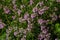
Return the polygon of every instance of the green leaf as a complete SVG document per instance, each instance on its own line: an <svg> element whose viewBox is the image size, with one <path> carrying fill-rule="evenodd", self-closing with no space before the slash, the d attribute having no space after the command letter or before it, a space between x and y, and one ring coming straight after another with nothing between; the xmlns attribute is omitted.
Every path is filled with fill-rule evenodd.
<svg viewBox="0 0 60 40"><path fill-rule="evenodd" d="M34 40L34 35L30 32L28 32L26 38L26 40Z"/></svg>
<svg viewBox="0 0 60 40"><path fill-rule="evenodd" d="M4 33L1 37L0 35L0 40L5 40L6 38L6 33Z"/></svg>

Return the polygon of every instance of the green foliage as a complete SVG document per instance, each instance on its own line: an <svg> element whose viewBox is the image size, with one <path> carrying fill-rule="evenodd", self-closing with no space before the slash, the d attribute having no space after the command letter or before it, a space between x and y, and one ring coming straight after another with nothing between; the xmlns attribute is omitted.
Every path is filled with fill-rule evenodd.
<svg viewBox="0 0 60 40"><path fill-rule="evenodd" d="M34 40L34 35L30 32L28 32L26 36L26 40Z"/></svg>
<svg viewBox="0 0 60 40"><path fill-rule="evenodd" d="M56 23L55 26L55 33L56 33L59 38L60 36L60 24L58 23Z"/></svg>
<svg viewBox="0 0 60 40"><path fill-rule="evenodd" d="M5 40L6 38L6 33L2 33L4 34L1 36L0 35L0 40Z"/></svg>

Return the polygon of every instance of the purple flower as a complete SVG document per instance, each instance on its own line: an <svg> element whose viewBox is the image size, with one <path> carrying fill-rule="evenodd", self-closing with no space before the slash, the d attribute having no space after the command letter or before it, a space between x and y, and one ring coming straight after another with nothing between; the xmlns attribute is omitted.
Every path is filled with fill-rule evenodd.
<svg viewBox="0 0 60 40"><path fill-rule="evenodd" d="M38 11L38 8L36 7L34 7L32 11L34 12L34 13Z"/></svg>
<svg viewBox="0 0 60 40"><path fill-rule="evenodd" d="M42 33L41 32L38 36L38 40L43 40L41 39L45 38L45 35Z"/></svg>
<svg viewBox="0 0 60 40"><path fill-rule="evenodd" d="M28 21L28 25L31 24L30 18L28 18L27 23Z"/></svg>
<svg viewBox="0 0 60 40"><path fill-rule="evenodd" d="M46 6L43 7L44 10L48 10L50 8Z"/></svg>
<svg viewBox="0 0 60 40"><path fill-rule="evenodd" d="M15 3L13 6L14 10L16 10L17 9Z"/></svg>
<svg viewBox="0 0 60 40"><path fill-rule="evenodd" d="M34 14L31 14L31 17L32 19L36 17L36 14L32 13Z"/></svg>
<svg viewBox="0 0 60 40"><path fill-rule="evenodd" d="M19 17L20 16L21 12L22 11L18 9L17 14L18 12Z"/></svg>
<svg viewBox="0 0 60 40"><path fill-rule="evenodd" d="M16 32L18 31L14 32L14 36L17 36L18 32Z"/></svg>
<svg viewBox="0 0 60 40"><path fill-rule="evenodd" d="M43 34L43 32L38 35L38 40L43 40L41 39L48 40L49 40L50 36L50 32L49 34L46 30L47 30L47 28Z"/></svg>
<svg viewBox="0 0 60 40"><path fill-rule="evenodd" d="M46 29L42 30L42 33L46 34L48 31L49 30Z"/></svg>
<svg viewBox="0 0 60 40"><path fill-rule="evenodd" d="M47 33L46 36L48 38L50 38L51 33Z"/></svg>
<svg viewBox="0 0 60 40"><path fill-rule="evenodd" d="M44 38L44 40L47 40L47 38Z"/></svg>
<svg viewBox="0 0 60 40"><path fill-rule="evenodd" d="M26 12L24 15L24 19L27 20L29 16L30 15Z"/></svg>
<svg viewBox="0 0 60 40"><path fill-rule="evenodd" d="M42 0L41 2L39 2L40 7L41 6L44 5Z"/></svg>
<svg viewBox="0 0 60 40"><path fill-rule="evenodd" d="M41 24L48 22L47 21L42 19L38 19L38 23Z"/></svg>
<svg viewBox="0 0 60 40"><path fill-rule="evenodd" d="M5 26L3 24L0 24L0 29L1 29Z"/></svg>
<svg viewBox="0 0 60 40"><path fill-rule="evenodd" d="M6 7L4 8L3 9L6 14L9 14L10 10Z"/></svg>
<svg viewBox="0 0 60 40"><path fill-rule="evenodd" d="M38 12L40 15L44 14L45 10L46 9L39 9Z"/></svg>
<svg viewBox="0 0 60 40"><path fill-rule="evenodd" d="M57 16L56 16L52 18L52 21L56 21L57 20Z"/></svg>
<svg viewBox="0 0 60 40"><path fill-rule="evenodd" d="M13 19L17 18L15 17L17 16L12 16Z"/></svg>
<svg viewBox="0 0 60 40"><path fill-rule="evenodd" d="M1 22L0 23L0 29L4 28L5 24Z"/></svg>
<svg viewBox="0 0 60 40"><path fill-rule="evenodd" d="M19 40L25 40L27 39L23 37Z"/></svg>
<svg viewBox="0 0 60 40"><path fill-rule="evenodd" d="M19 17L19 22L23 22L22 23L26 20L21 17L20 19Z"/></svg>
<svg viewBox="0 0 60 40"><path fill-rule="evenodd" d="M7 29L6 28L6 33L9 34L11 32Z"/></svg>
<svg viewBox="0 0 60 40"><path fill-rule="evenodd" d="M44 22L43 19L38 19L38 23L41 24Z"/></svg>
<svg viewBox="0 0 60 40"><path fill-rule="evenodd" d="M52 18L52 21L56 21L58 17L55 13L54 11L54 13L49 16Z"/></svg>
<svg viewBox="0 0 60 40"><path fill-rule="evenodd" d="M55 40L58 40L58 38L55 38Z"/></svg>
<svg viewBox="0 0 60 40"><path fill-rule="evenodd" d="M34 4L33 3L33 0L30 0L30 5Z"/></svg>
<svg viewBox="0 0 60 40"><path fill-rule="evenodd" d="M46 27L47 26L41 26L41 30L44 30Z"/></svg>

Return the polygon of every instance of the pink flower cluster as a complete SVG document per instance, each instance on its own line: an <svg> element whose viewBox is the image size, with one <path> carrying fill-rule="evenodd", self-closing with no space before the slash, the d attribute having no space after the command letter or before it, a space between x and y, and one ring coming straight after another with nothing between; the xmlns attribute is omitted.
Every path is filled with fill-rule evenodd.
<svg viewBox="0 0 60 40"><path fill-rule="evenodd" d="M2 22L2 20L0 20L0 29L2 29L6 26L5 23Z"/></svg>
<svg viewBox="0 0 60 40"><path fill-rule="evenodd" d="M50 36L51 35L48 31L49 28L43 25L41 25L41 32L39 36L38 35L38 40L49 40Z"/></svg>
<svg viewBox="0 0 60 40"><path fill-rule="evenodd" d="M38 23L41 25L45 23L47 23L47 21L42 19L38 19Z"/></svg>
<svg viewBox="0 0 60 40"><path fill-rule="evenodd" d="M33 8L33 12L36 13L40 14L40 15L44 14L45 10L48 10L50 8L46 6L45 6L41 9L40 7L39 9L36 7Z"/></svg>
<svg viewBox="0 0 60 40"><path fill-rule="evenodd" d="M6 14L9 14L10 10L6 7L3 8L3 9Z"/></svg>

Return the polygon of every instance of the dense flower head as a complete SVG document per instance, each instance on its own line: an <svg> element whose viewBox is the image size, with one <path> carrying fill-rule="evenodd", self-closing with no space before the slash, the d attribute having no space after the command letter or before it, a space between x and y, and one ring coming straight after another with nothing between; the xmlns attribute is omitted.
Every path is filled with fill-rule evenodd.
<svg viewBox="0 0 60 40"><path fill-rule="evenodd" d="M32 15L31 13L31 18L35 18L36 16L36 14L34 12Z"/></svg>
<svg viewBox="0 0 60 40"><path fill-rule="evenodd" d="M0 22L0 29L3 29L5 25L4 23Z"/></svg>
<svg viewBox="0 0 60 40"><path fill-rule="evenodd" d="M41 30L44 30L46 27L47 26L41 26Z"/></svg>
<svg viewBox="0 0 60 40"><path fill-rule="evenodd" d="M36 7L34 7L32 11L34 12L34 13L38 11L38 8Z"/></svg>
<svg viewBox="0 0 60 40"><path fill-rule="evenodd" d="M24 22L25 20L25 18L24 20L21 16L19 19L19 22Z"/></svg>
<svg viewBox="0 0 60 40"><path fill-rule="evenodd" d="M44 10L48 10L50 8L46 6L43 7Z"/></svg>
<svg viewBox="0 0 60 40"><path fill-rule="evenodd" d="M17 8L16 4L14 4L13 7L14 10L18 9Z"/></svg>
<svg viewBox="0 0 60 40"><path fill-rule="evenodd" d="M30 0L30 5L34 4L33 3L33 0Z"/></svg>
<svg viewBox="0 0 60 40"><path fill-rule="evenodd" d="M39 2L40 7L41 6L45 5L44 4L43 1Z"/></svg>
<svg viewBox="0 0 60 40"><path fill-rule="evenodd" d="M9 14L10 10L6 7L4 8L3 9L6 14Z"/></svg>
<svg viewBox="0 0 60 40"><path fill-rule="evenodd" d="M24 15L24 19L27 20L29 18L29 14L26 12Z"/></svg>
<svg viewBox="0 0 60 40"><path fill-rule="evenodd" d="M45 9L39 9L38 13L41 15L44 14L45 10L44 12Z"/></svg>
<svg viewBox="0 0 60 40"><path fill-rule="evenodd" d="M12 16L12 19L15 19L16 17L17 16Z"/></svg>
<svg viewBox="0 0 60 40"><path fill-rule="evenodd" d="M21 12L22 11L18 9L17 14L18 12L19 17L20 16Z"/></svg>
<svg viewBox="0 0 60 40"><path fill-rule="evenodd" d="M14 36L17 36L18 32L16 32L18 31L14 32Z"/></svg>
<svg viewBox="0 0 60 40"><path fill-rule="evenodd" d="M41 25L47 22L47 21L42 19L38 19L38 23Z"/></svg>

